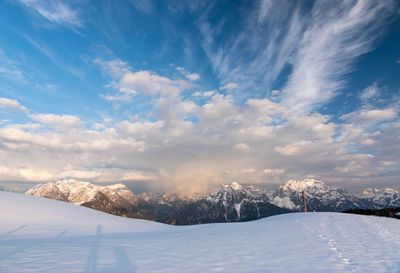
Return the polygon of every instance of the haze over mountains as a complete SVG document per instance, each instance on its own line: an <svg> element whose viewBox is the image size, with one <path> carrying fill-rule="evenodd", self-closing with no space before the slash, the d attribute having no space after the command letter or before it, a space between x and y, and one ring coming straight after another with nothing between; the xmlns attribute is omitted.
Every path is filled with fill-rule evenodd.
<svg viewBox="0 0 400 273"><path fill-rule="evenodd" d="M302 191L306 192L307 206L308 211L334 211L338 212L349 209L376 209L400 206L400 193L393 189L386 189L378 190L366 189L361 197L350 194L346 190L327 185L321 181L313 179L299 180L301 181L290 180L274 191L269 191L252 186L244 186L234 182L229 185L222 185L212 193L199 195L191 198L183 197L176 193L165 194L149 193L136 194L123 184L118 184L106 186L101 186L85 182L69 179L37 185L26 192L26 194L64 201L88 207L117 215L136 218L143 218L165 223L181 225L207 223L248 221L291 211L303 211Z"/></svg>

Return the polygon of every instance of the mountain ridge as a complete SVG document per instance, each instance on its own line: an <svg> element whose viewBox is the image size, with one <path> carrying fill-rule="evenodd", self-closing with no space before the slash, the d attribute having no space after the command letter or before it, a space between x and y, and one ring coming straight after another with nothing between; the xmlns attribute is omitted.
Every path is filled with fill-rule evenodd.
<svg viewBox="0 0 400 273"><path fill-rule="evenodd" d="M351 194L345 190L328 185L321 181L315 179L295 180L290 180L274 191L269 191L253 186L240 185L237 181L227 185L221 185L213 192L206 194L198 195L194 198L187 198L175 193L156 194L151 192L137 195L123 184L117 184L105 186L95 185L88 182L69 179L37 185L25 193L27 194L59 200L85 206L117 215L136 218L143 218L165 223L181 225L223 222L235 222L248 221L292 211L303 211L302 191L306 191L307 209L311 211L341 211L351 209L375 209L380 208L385 204L397 204L397 199L390 203L387 198L391 196L398 197L396 190L382 192L378 190L374 191L375 195L379 193L386 198L370 195L363 198Z"/></svg>

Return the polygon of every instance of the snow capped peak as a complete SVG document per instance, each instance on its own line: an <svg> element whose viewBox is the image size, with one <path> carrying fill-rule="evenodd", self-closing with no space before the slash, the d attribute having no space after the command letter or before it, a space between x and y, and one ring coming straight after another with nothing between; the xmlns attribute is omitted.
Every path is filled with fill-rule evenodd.
<svg viewBox="0 0 400 273"><path fill-rule="evenodd" d="M378 195L388 195L397 194L400 192L392 188L385 188L381 189L373 188L375 189L369 188L365 188L362 194L362 196L366 198L370 198L374 197Z"/></svg>
<svg viewBox="0 0 400 273"><path fill-rule="evenodd" d="M104 194L108 199L116 203L120 207L129 208L138 202L138 197L123 184L117 184L106 186L102 186L89 183L91 182L80 181L73 179L67 179L54 182L49 182L45 184L40 184L27 191L26 194L60 200L69 202L80 205L92 200L100 193Z"/></svg>
<svg viewBox="0 0 400 273"><path fill-rule="evenodd" d="M231 187L235 190L237 190L241 188L241 185L239 183L235 182L234 181L231 185Z"/></svg>
<svg viewBox="0 0 400 273"><path fill-rule="evenodd" d="M367 188L363 190L362 195L365 198L372 198L375 194L379 192L379 190L375 188L374 189L370 188Z"/></svg>
<svg viewBox="0 0 400 273"><path fill-rule="evenodd" d="M369 188L368 188L363 191L362 196L362 197L370 200L377 205L382 208L387 207L395 207L400 206L400 193L399 191L392 188L385 188L381 189L373 188L375 189Z"/></svg>
<svg viewBox="0 0 400 273"><path fill-rule="evenodd" d="M385 188L385 190L384 188L385 192L393 193L397 193L400 192L396 190L391 188Z"/></svg>
<svg viewBox="0 0 400 273"><path fill-rule="evenodd" d="M345 190L332 186L327 185L321 181L314 179L306 179L304 180L289 180L282 186L272 194L271 201L273 204L290 209L297 210L302 210L304 207L303 202L302 191L305 192L307 203L307 207L309 210L336 211L340 211L351 208L366 208L370 205L369 201L364 200L352 195Z"/></svg>
<svg viewBox="0 0 400 273"><path fill-rule="evenodd" d="M310 188L315 188L322 189L326 187L327 187L324 182L314 179L306 179L304 180L290 180L285 183L282 187L283 190L286 191L290 190L295 191L301 191L306 190Z"/></svg>

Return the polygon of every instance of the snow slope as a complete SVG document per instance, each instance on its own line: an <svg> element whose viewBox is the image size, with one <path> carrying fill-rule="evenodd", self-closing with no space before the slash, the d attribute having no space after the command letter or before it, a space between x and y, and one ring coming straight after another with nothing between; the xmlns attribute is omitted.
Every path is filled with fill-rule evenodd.
<svg viewBox="0 0 400 273"><path fill-rule="evenodd" d="M400 272L400 221L394 219L335 213L296 213L280 215L251 222L189 226L171 226L142 220L122 218L68 203L26 195L4 192L0 192L0 272Z"/></svg>

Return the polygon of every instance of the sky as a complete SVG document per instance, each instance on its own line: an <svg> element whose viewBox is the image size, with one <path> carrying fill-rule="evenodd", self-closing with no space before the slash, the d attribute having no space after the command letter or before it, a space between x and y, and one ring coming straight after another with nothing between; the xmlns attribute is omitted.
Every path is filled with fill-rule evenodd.
<svg viewBox="0 0 400 273"><path fill-rule="evenodd" d="M400 190L400 3L396 1L275 1L265 0L243 1L158 1L154 0L104 1L76 0L2 0L0 8L0 181L9 183L54 181L69 178L99 183L132 182L189 194L203 191L215 185L236 182L245 184L278 185L290 179L314 178L355 191L368 187L392 187Z"/></svg>

